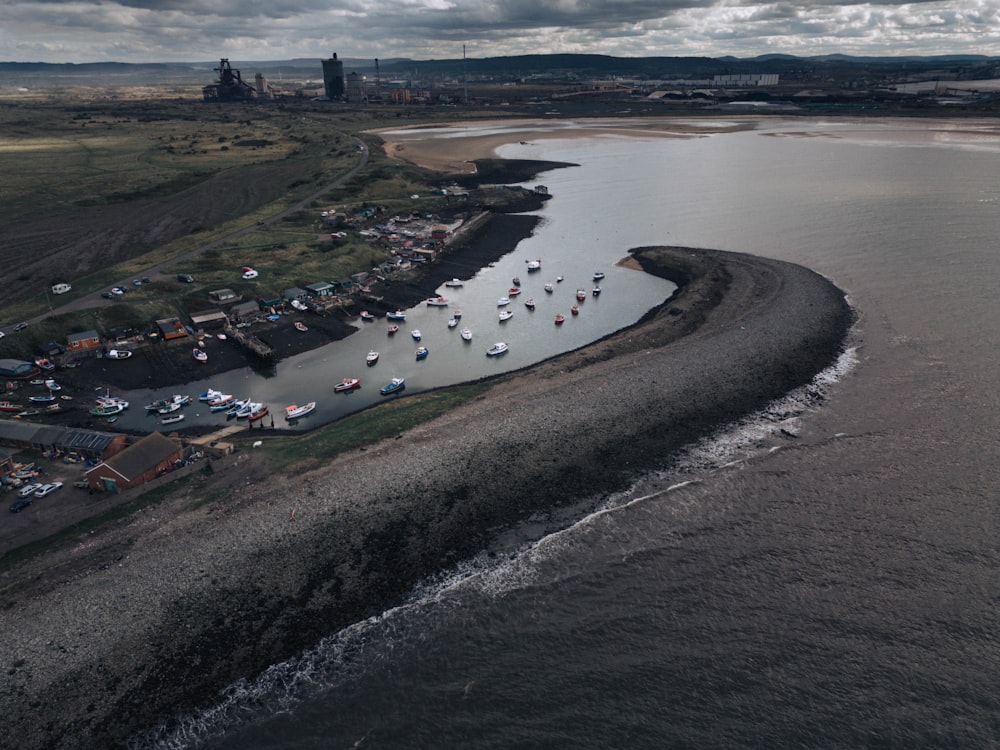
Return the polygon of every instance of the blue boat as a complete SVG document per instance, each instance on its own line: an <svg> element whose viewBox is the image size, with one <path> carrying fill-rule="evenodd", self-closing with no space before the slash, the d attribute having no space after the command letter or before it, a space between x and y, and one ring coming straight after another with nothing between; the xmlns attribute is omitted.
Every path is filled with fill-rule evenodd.
<svg viewBox="0 0 1000 750"><path fill-rule="evenodd" d="M420 346L416 351L416 360L421 360L425 359L428 355L429 351L426 346Z"/></svg>
<svg viewBox="0 0 1000 750"><path fill-rule="evenodd" d="M380 394L384 396L401 391L405 388L405 382L403 378L396 378L394 377L391 382L385 385L380 388Z"/></svg>
<svg viewBox="0 0 1000 750"><path fill-rule="evenodd" d="M396 320L405 321L406 315L404 311L398 310L394 312L390 312L386 313L386 318L392 320Z"/></svg>

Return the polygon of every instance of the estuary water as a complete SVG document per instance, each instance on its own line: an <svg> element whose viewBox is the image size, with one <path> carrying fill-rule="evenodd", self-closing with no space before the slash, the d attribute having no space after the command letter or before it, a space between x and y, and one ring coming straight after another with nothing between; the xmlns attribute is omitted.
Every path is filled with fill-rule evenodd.
<svg viewBox="0 0 1000 750"><path fill-rule="evenodd" d="M743 131L675 138L596 134L511 143L501 155L578 163L540 177L555 195L542 210L543 224L515 253L517 262L590 241L616 258L637 245L671 244L739 251L801 263L827 276L847 292L860 317L847 353L809 387L679 455L592 514L528 546L491 550L427 583L405 605L331 635L299 659L275 666L258 680L233 686L218 704L187 720L179 731L135 746L234 748L662 748L667 747L988 748L1000 746L998 603L1000 599L998 527L1000 404L1000 252L1000 136L992 122L972 120L837 120L760 118Z"/></svg>

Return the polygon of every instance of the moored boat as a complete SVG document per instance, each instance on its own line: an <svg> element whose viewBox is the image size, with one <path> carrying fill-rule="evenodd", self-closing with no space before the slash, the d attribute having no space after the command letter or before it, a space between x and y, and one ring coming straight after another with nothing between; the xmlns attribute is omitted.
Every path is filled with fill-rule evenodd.
<svg viewBox="0 0 1000 750"><path fill-rule="evenodd" d="M595 286L592 291L593 296L599 296L602 290L600 286Z"/></svg>
<svg viewBox="0 0 1000 750"><path fill-rule="evenodd" d="M415 329L411 331L411 336L414 340L418 341L421 340L422 336L421 332L419 329Z"/></svg>
<svg viewBox="0 0 1000 750"><path fill-rule="evenodd" d="M314 401L301 405L293 404L286 407L285 412L286 420L291 421L306 416L316 409L316 402Z"/></svg>
<svg viewBox="0 0 1000 750"><path fill-rule="evenodd" d="M428 356L429 352L428 348L424 346L420 346L416 351L416 360L423 360Z"/></svg>
<svg viewBox="0 0 1000 750"><path fill-rule="evenodd" d="M51 395L38 395L34 396L30 396L28 400L35 403L50 403L56 401L56 397Z"/></svg>
<svg viewBox="0 0 1000 750"><path fill-rule="evenodd" d="M192 348L192 355L195 360L200 363L204 363L207 362L208 356L204 350L197 347Z"/></svg>
<svg viewBox="0 0 1000 750"><path fill-rule="evenodd" d="M444 283L446 287L454 288L463 287L464 282L456 277Z"/></svg>
<svg viewBox="0 0 1000 750"><path fill-rule="evenodd" d="M126 350L113 349L106 352L105 358L110 359L121 360L130 358L133 354L133 352Z"/></svg>
<svg viewBox="0 0 1000 750"><path fill-rule="evenodd" d="M499 298L497 302L497 306L500 307L508 305L510 301L509 297L504 296Z"/></svg>
<svg viewBox="0 0 1000 750"><path fill-rule="evenodd" d="M519 287L521 285L521 281L519 277L516 276L512 278L512 283L515 287Z"/></svg>
<svg viewBox="0 0 1000 750"><path fill-rule="evenodd" d="M259 403L255 403L252 407L248 416L248 420L252 422L260 419L267 415L269 410L267 404Z"/></svg>
<svg viewBox="0 0 1000 750"><path fill-rule="evenodd" d="M508 297L516 296L521 293L520 287L511 287L508 291Z"/></svg>
<svg viewBox="0 0 1000 750"><path fill-rule="evenodd" d="M471 341L472 337L472 333L470 329L466 327L462 329L461 333L461 337L466 341Z"/></svg>
<svg viewBox="0 0 1000 750"><path fill-rule="evenodd" d="M399 326L395 324L390 324L387 328L387 334L390 336L394 335L399 330Z"/></svg>
<svg viewBox="0 0 1000 750"><path fill-rule="evenodd" d="M457 309L453 311L453 318L457 320L459 320L462 318L462 314L461 310Z"/></svg>
<svg viewBox="0 0 1000 750"><path fill-rule="evenodd" d="M125 408L122 403L107 403L105 404L99 404L92 408L89 413L93 416L106 417L121 413Z"/></svg>
<svg viewBox="0 0 1000 750"><path fill-rule="evenodd" d="M15 413L22 411L23 407L19 405L9 401L0 401L0 411L4 412Z"/></svg>
<svg viewBox="0 0 1000 750"><path fill-rule="evenodd" d="M598 281L604 278L605 278L605 274L602 272L598 271L593 274L593 279L594 281Z"/></svg>
<svg viewBox="0 0 1000 750"><path fill-rule="evenodd" d="M375 320L375 316L370 312L366 310L362 310L359 315L362 320L367 322L371 322Z"/></svg>
<svg viewBox="0 0 1000 750"><path fill-rule="evenodd" d="M295 321L293 324L297 331L304 332L308 331L308 327L304 323L300 321Z"/></svg>
<svg viewBox="0 0 1000 750"><path fill-rule="evenodd" d="M558 325L562 324L565 320L565 318L563 314L559 313L554 316L555 317L554 321L556 325Z"/></svg>
<svg viewBox="0 0 1000 750"><path fill-rule="evenodd" d="M198 400L205 402L210 402L219 397L224 395L222 392L211 388L198 395Z"/></svg>
<svg viewBox="0 0 1000 750"><path fill-rule="evenodd" d="M548 293L552 293L554 290L554 285L550 282L546 282L544 286L544 290Z"/></svg>
<svg viewBox="0 0 1000 750"><path fill-rule="evenodd" d="M360 378L345 378L334 386L334 392L345 392L360 387Z"/></svg>
<svg viewBox="0 0 1000 750"><path fill-rule="evenodd" d="M586 292L582 289L578 289L576 292L576 297L578 301L582 301L586 299Z"/></svg>
<svg viewBox="0 0 1000 750"><path fill-rule="evenodd" d="M55 365L48 359L44 357L36 357L34 360L35 365L44 371L48 372L56 369Z"/></svg>
<svg viewBox="0 0 1000 750"><path fill-rule="evenodd" d="M507 352L509 348L507 343L503 342L496 342L493 346L488 349L486 353L487 355L492 357L501 355Z"/></svg>
<svg viewBox="0 0 1000 750"><path fill-rule="evenodd" d="M525 301L524 305L525 303L526 308L530 310L534 310L535 308L535 303L533 299L534 298L530 298L526 300Z"/></svg>
<svg viewBox="0 0 1000 750"><path fill-rule="evenodd" d="M429 298L424 301L427 306L448 306L448 301L443 297L439 296L434 298Z"/></svg>
<svg viewBox="0 0 1000 750"><path fill-rule="evenodd" d="M513 315L513 312L509 310L504 310L500 312L498 317L500 322L503 322L510 319Z"/></svg>
<svg viewBox="0 0 1000 750"><path fill-rule="evenodd" d="M527 270L530 272L540 271L541 267L541 261L542 260L538 259L527 261Z"/></svg>
<svg viewBox="0 0 1000 750"><path fill-rule="evenodd" d="M367 354L366 359L366 363L368 366L372 366L376 364L379 358L379 352L372 350Z"/></svg>
<svg viewBox="0 0 1000 750"><path fill-rule="evenodd" d="M176 413L164 417L160 420L160 424L164 425L176 423L184 420L185 416L183 413Z"/></svg>
<svg viewBox="0 0 1000 750"><path fill-rule="evenodd" d="M447 324L449 328L453 328L457 326L459 321L455 318L453 317L449 319Z"/></svg>
<svg viewBox="0 0 1000 750"><path fill-rule="evenodd" d="M393 312L386 313L386 318L392 320L405 321L406 317L406 313L401 310L397 310Z"/></svg>
<svg viewBox="0 0 1000 750"><path fill-rule="evenodd" d="M53 379L48 379L44 381L44 385L51 391L57 391L61 390L61 386Z"/></svg>
<svg viewBox="0 0 1000 750"><path fill-rule="evenodd" d="M405 381L403 378L395 377L388 383L380 388L380 395L389 395L401 391L405 388Z"/></svg>
<svg viewBox="0 0 1000 750"><path fill-rule="evenodd" d="M579 313L579 309L578 305L574 304L570 307L571 314L576 315L580 314Z"/></svg>

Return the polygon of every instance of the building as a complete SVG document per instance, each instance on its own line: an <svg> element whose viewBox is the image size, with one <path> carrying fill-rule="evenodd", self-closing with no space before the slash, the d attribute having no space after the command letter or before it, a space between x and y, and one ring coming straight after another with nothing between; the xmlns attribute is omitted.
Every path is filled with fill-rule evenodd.
<svg viewBox="0 0 1000 750"><path fill-rule="evenodd" d="M172 318L168 319L163 319L154 321L163 339L168 340L182 338L188 335L184 325L178 318Z"/></svg>
<svg viewBox="0 0 1000 750"><path fill-rule="evenodd" d="M324 281L310 284L305 287L306 291L312 296L320 298L331 296L335 293L335 286L329 282Z"/></svg>
<svg viewBox="0 0 1000 750"><path fill-rule="evenodd" d="M212 302L219 303L234 302L240 299L240 296L233 290L228 288L209 291L209 298Z"/></svg>
<svg viewBox="0 0 1000 750"><path fill-rule="evenodd" d="M16 379L29 378L38 372L38 368L31 362L14 359L0 359L0 377Z"/></svg>
<svg viewBox="0 0 1000 750"><path fill-rule="evenodd" d="M367 100L366 83L366 79L356 72L352 72L347 76L346 83L346 97L348 101L355 102L363 102Z"/></svg>
<svg viewBox="0 0 1000 750"><path fill-rule="evenodd" d="M308 293L306 290L299 287L291 287L284 290L283 298L288 301L295 300L303 300L308 297Z"/></svg>
<svg viewBox="0 0 1000 750"><path fill-rule="evenodd" d="M46 452L55 451L74 454L86 458L105 460L123 450L127 444L127 436L123 434L115 434L96 431L61 427L18 420L0 420L0 444L22 449L33 449Z"/></svg>
<svg viewBox="0 0 1000 750"><path fill-rule="evenodd" d="M98 349L102 345L100 336L96 330L85 330L87 331L69 334L66 339L68 348L74 352L79 352L91 349Z"/></svg>
<svg viewBox="0 0 1000 750"><path fill-rule="evenodd" d="M226 313L220 310L208 310L191 314L191 322L193 327L197 330L203 330L207 331L225 328L229 322Z"/></svg>
<svg viewBox="0 0 1000 750"><path fill-rule="evenodd" d="M180 443L157 432L152 432L127 448L86 472L88 484L91 489L116 493L139 486L159 476L167 471L179 460L183 457L183 448Z"/></svg>
<svg viewBox="0 0 1000 750"><path fill-rule="evenodd" d="M325 94L328 99L342 99L346 93L343 62L337 59L337 54L333 53L332 58L321 61L323 70L324 88Z"/></svg>

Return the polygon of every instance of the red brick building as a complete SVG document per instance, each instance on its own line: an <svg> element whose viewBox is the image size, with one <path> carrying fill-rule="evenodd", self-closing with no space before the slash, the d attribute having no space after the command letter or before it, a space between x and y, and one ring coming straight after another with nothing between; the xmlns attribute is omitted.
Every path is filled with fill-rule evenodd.
<svg viewBox="0 0 1000 750"><path fill-rule="evenodd" d="M94 490L113 492L119 492L139 486L155 478L171 467L183 454L183 449L180 443L157 432L153 432L86 472L89 487Z"/></svg>

